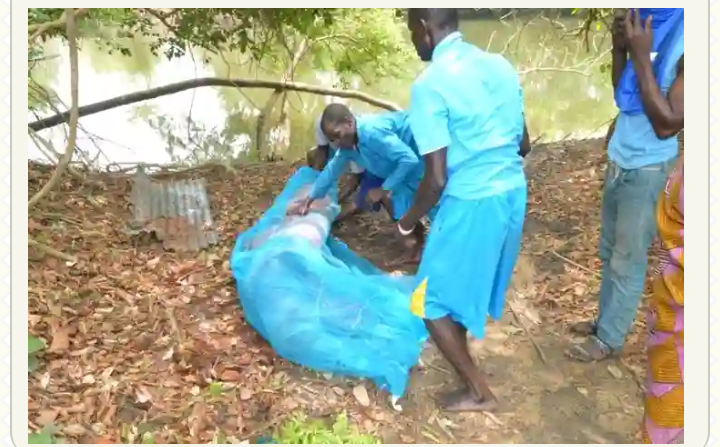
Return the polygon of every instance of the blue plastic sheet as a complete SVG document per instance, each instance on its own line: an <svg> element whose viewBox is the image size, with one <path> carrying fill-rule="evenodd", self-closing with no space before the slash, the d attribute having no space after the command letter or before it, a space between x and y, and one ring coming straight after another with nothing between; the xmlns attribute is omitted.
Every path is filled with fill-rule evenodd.
<svg viewBox="0 0 720 447"><path fill-rule="evenodd" d="M246 319L270 344L281 357L315 370L370 379L397 398L405 392L410 368L416 365L427 334L422 321L409 312L413 278L405 276L391 276L356 254L342 242L328 235L330 222L338 215L335 189L304 219L290 218L285 214L289 204L308 190L319 173L309 168L301 168L290 178L282 192L260 220L249 230L239 235L231 257L231 266ZM322 234L321 240L317 241L317 234Z"/></svg>

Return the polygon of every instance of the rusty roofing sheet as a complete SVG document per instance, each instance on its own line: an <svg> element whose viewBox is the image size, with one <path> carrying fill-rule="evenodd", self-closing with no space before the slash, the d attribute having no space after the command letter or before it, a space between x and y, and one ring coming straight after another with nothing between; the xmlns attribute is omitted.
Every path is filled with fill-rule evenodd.
<svg viewBox="0 0 720 447"><path fill-rule="evenodd" d="M133 186L131 194L131 200L133 211L133 220L130 227L153 232L166 249L196 251L217 243L218 237L213 228L213 221L210 211L205 179L197 179L162 182L155 181L140 170L133 178Z"/></svg>

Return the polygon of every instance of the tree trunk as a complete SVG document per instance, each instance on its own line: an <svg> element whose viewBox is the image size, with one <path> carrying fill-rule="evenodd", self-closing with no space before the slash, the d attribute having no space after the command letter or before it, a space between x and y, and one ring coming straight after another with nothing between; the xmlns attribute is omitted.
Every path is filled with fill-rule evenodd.
<svg viewBox="0 0 720 447"><path fill-rule="evenodd" d="M31 208L46 194L56 186L59 182L72 157L76 143L79 114L78 101L79 103L79 87L78 58L77 38L78 32L77 25L75 21L75 14L73 8L68 8L63 15L66 19L70 66L71 70L70 80L71 88L71 107L69 112L66 112L70 121L69 132L66 149L50 179L28 202L28 207Z"/></svg>
<svg viewBox="0 0 720 447"><path fill-rule="evenodd" d="M257 88L267 88L282 91L294 91L339 97L358 100L387 110L393 111L402 110L397 104L377 98L359 91L323 87L305 83L242 79L232 79L209 77L204 77L180 82L120 96L103 101L80 107L78 113L80 117L97 113L118 107L176 93L194 88L211 86L218 87ZM70 112L68 111L29 123L28 127L35 131L46 129L67 122L70 117Z"/></svg>

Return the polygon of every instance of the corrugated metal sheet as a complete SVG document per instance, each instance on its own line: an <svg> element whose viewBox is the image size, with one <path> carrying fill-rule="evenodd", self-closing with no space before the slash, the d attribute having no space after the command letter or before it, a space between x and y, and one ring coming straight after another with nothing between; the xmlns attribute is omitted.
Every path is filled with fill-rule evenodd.
<svg viewBox="0 0 720 447"><path fill-rule="evenodd" d="M153 232L166 249L196 251L217 243L218 237L213 227L213 221L210 211L205 179L197 179L162 182L155 181L139 169L133 180L133 186L131 194L131 201L133 209L133 219L131 226L135 229Z"/></svg>

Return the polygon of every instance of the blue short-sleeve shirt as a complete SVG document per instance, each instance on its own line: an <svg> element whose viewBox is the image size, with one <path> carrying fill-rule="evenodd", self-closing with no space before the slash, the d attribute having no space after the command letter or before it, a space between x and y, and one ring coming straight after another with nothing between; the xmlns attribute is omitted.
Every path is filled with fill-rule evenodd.
<svg viewBox="0 0 720 447"><path fill-rule="evenodd" d="M618 116L614 132L608 144L608 157L622 168L630 170L638 169L649 165L666 162L679 154L679 144L677 135L661 140L656 134L648 117L645 113L630 115L620 112ZM684 53L684 39L677 41L675 48L666 56L673 62L668 64L665 72L659 74L659 86L664 97L667 95L677 77L677 64Z"/></svg>
<svg viewBox="0 0 720 447"><path fill-rule="evenodd" d="M310 194L314 198L322 197L335 184L346 166L352 162L376 176L385 179L382 186L386 191L393 191L401 186L416 189L423 175L423 165L411 132L407 112L400 111L380 114L360 116L356 118L356 127L358 138L357 148L351 149L339 149L314 184Z"/></svg>
<svg viewBox="0 0 720 447"><path fill-rule="evenodd" d="M464 41L460 32L456 32L447 36L434 50L431 63L412 85L409 114L411 129L420 154L425 155L447 146L447 159L448 181L444 193L458 198L471 200L508 191L526 184L521 158L518 154L524 128L522 92L518 74L507 60L500 55L486 52Z"/></svg>

